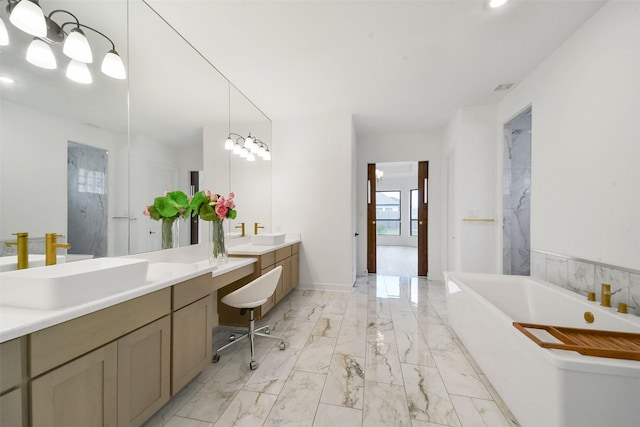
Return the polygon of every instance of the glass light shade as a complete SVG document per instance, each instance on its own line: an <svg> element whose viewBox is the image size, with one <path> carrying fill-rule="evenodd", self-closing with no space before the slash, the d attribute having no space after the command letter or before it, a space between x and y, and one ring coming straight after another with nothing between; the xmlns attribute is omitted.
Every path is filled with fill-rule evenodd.
<svg viewBox="0 0 640 427"><path fill-rule="evenodd" d="M9 43L9 37L7 29L1 17L0 20L0 46L7 46Z"/></svg>
<svg viewBox="0 0 640 427"><path fill-rule="evenodd" d="M256 160L255 157L256 156L252 153L248 153L248 154L246 158L247 161L252 162Z"/></svg>
<svg viewBox="0 0 640 427"><path fill-rule="evenodd" d="M234 146L234 144L231 138L227 138L225 142L224 148L227 150L233 150Z"/></svg>
<svg viewBox="0 0 640 427"><path fill-rule="evenodd" d="M254 139L250 135L245 139L244 146L244 147L248 149L249 150L253 147L254 143Z"/></svg>
<svg viewBox="0 0 640 427"><path fill-rule="evenodd" d="M260 147L259 146L257 143L254 143L251 148L250 151L251 153L256 154L258 153Z"/></svg>
<svg viewBox="0 0 640 427"><path fill-rule="evenodd" d="M63 47L63 53L70 58L85 63L93 63L93 58L91 49L87 39L82 30L78 28L73 28L70 32L65 41Z"/></svg>
<svg viewBox="0 0 640 427"><path fill-rule="evenodd" d="M233 150L233 154L240 155L242 150L242 147L240 143L238 142L237 141L234 145Z"/></svg>
<svg viewBox="0 0 640 427"><path fill-rule="evenodd" d="M12 10L9 19L12 24L21 30L36 37L45 37L47 34L47 27L44 15L38 4L28 0L22 0Z"/></svg>
<svg viewBox="0 0 640 427"><path fill-rule="evenodd" d="M240 157L243 158L247 158L248 154L249 156L249 152L246 148L242 148L241 152L240 153Z"/></svg>
<svg viewBox="0 0 640 427"><path fill-rule="evenodd" d="M110 50L105 56L102 63L101 67L101 71L106 75L113 78L118 79L126 79L126 71L123 63L121 58L118 53L114 50Z"/></svg>
<svg viewBox="0 0 640 427"><path fill-rule="evenodd" d="M76 82L83 84L92 84L92 77L89 70L87 65L85 63L71 59L68 65L66 72L66 76L70 79Z"/></svg>
<svg viewBox="0 0 640 427"><path fill-rule="evenodd" d="M269 161L271 160L271 156L270 151L266 150L264 155L263 158L264 160Z"/></svg>
<svg viewBox="0 0 640 427"><path fill-rule="evenodd" d="M28 62L39 67L47 69L57 69L57 61L49 45L41 39L34 38L27 50L26 58Z"/></svg>
<svg viewBox="0 0 640 427"><path fill-rule="evenodd" d="M263 157L265 153L265 147L264 145L260 145L258 148L258 153L257 151L258 156Z"/></svg>

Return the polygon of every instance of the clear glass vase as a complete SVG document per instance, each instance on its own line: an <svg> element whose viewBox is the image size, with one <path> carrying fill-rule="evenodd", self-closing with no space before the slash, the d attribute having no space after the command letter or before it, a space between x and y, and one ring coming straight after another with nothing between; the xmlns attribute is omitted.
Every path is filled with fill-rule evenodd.
<svg viewBox="0 0 640 427"><path fill-rule="evenodd" d="M225 244L225 236L223 224L223 221L211 221L212 250L212 255L211 259L212 263L217 264L225 264L228 260L228 253Z"/></svg>
<svg viewBox="0 0 640 427"><path fill-rule="evenodd" d="M162 249L168 249L178 247L179 243L179 231L178 227L179 221L175 218L162 218Z"/></svg>

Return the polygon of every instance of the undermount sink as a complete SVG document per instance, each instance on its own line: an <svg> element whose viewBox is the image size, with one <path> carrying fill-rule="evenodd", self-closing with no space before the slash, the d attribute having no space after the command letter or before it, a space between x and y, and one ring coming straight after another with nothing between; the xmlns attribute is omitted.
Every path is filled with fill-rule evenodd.
<svg viewBox="0 0 640 427"><path fill-rule="evenodd" d="M99 299L122 292L145 283L147 274L148 260L124 258L95 258L75 262L0 273L0 305L40 309L57 309L67 306L79 304Z"/></svg>
<svg viewBox="0 0 640 427"><path fill-rule="evenodd" d="M18 259L17 255L10 255L6 256L0 257L0 272L18 270ZM29 267L37 267L45 265L45 255L41 254L29 254L28 259ZM57 255L56 259L57 259L56 263L60 264L65 262L66 258L64 255Z"/></svg>
<svg viewBox="0 0 640 427"><path fill-rule="evenodd" d="M262 234L251 235L251 240L252 244L257 245L276 245L284 243L285 239L285 233L264 233Z"/></svg>

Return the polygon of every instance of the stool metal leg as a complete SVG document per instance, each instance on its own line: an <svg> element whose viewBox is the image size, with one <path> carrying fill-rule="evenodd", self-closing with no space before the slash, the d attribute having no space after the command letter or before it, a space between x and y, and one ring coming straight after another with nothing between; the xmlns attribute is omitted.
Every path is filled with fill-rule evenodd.
<svg viewBox="0 0 640 427"><path fill-rule="evenodd" d="M249 327L250 345L251 356L250 369L254 371L257 367L257 364L255 360L255 349L254 344L255 326L254 313L254 309L250 309L250 322Z"/></svg>

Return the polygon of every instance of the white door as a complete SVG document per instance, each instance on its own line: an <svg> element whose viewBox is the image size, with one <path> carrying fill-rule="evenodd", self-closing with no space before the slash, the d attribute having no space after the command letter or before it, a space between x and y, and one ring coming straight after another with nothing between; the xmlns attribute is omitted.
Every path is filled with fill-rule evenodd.
<svg viewBox="0 0 640 427"><path fill-rule="evenodd" d="M149 164L147 176L148 192L151 196L151 203L155 197L162 196L167 191L173 191L177 189L177 181L178 173L177 169L171 167L160 165ZM161 221L156 221L147 217L147 251L153 251L160 250L162 246L161 237Z"/></svg>

